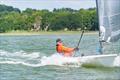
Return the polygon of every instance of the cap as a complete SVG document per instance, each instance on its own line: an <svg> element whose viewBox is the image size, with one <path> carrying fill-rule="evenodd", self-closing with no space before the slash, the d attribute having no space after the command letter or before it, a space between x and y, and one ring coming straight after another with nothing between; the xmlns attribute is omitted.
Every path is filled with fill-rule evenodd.
<svg viewBox="0 0 120 80"><path fill-rule="evenodd" d="M57 42L62 41L59 37L56 41Z"/></svg>

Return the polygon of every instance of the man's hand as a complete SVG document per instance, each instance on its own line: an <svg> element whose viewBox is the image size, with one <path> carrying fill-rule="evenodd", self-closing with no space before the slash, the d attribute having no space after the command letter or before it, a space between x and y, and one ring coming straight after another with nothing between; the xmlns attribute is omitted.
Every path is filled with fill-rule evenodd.
<svg viewBox="0 0 120 80"><path fill-rule="evenodd" d="M80 49L77 47L73 49L76 51L78 51Z"/></svg>

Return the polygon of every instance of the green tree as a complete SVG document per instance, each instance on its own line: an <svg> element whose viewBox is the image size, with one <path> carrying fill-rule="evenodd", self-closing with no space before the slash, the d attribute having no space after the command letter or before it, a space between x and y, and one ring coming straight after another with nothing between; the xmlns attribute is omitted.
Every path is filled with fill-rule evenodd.
<svg viewBox="0 0 120 80"><path fill-rule="evenodd" d="M69 8L64 8L56 9L56 7L53 11L45 10L47 9L41 10L39 10L28 8L25 10L21 12L20 11L18 8L13 8L12 6L0 5L0 32L5 32L15 30L23 30L32 31L30 30L39 31L43 30L45 31L52 30L54 31L67 29L65 30L79 30L85 28L88 30L98 30L98 22L97 18L98 18L96 14L96 9L94 8L84 9L76 10Z"/></svg>

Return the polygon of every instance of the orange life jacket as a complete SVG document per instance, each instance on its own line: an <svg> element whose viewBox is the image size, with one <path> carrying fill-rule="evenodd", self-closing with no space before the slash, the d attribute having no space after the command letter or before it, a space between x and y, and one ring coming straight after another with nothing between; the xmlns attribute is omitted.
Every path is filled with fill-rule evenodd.
<svg viewBox="0 0 120 80"><path fill-rule="evenodd" d="M74 48L70 48L63 46L63 44L59 42L58 42L56 46L56 51L61 54L63 54L65 56L72 56L72 52L74 51Z"/></svg>
<svg viewBox="0 0 120 80"><path fill-rule="evenodd" d="M56 46L56 51L59 53L63 53L62 46L63 46L62 43L58 42Z"/></svg>

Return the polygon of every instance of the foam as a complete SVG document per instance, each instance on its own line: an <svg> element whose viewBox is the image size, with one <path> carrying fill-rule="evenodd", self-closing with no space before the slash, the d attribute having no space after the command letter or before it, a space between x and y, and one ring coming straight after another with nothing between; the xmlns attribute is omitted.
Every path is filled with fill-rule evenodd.
<svg viewBox="0 0 120 80"><path fill-rule="evenodd" d="M113 56L113 54L108 56L109 55L97 55L91 56L75 57L62 57L64 56L57 54L59 53L56 53L52 55L47 57L48 56L40 56L40 54L42 53L38 52L27 53L23 51L20 51L12 53L7 51L1 50L0 51L0 64L8 64L17 65L17 64L33 67L37 67L49 65L64 66L77 67L81 67L83 63L89 63L90 61L91 60L95 62L97 60L98 60L103 57L108 57ZM114 59L112 67L113 66L115 66L120 67L120 56L118 56ZM115 54L114 56L116 56Z"/></svg>
<svg viewBox="0 0 120 80"><path fill-rule="evenodd" d="M78 65L80 60L78 59L80 58L68 57L64 57L60 55L57 53L55 54L54 54L49 57L44 56L44 57L41 58L41 64L44 65L57 65L62 66L66 64L77 64Z"/></svg>
<svg viewBox="0 0 120 80"><path fill-rule="evenodd" d="M15 61L0 61L0 64L21 64L27 66L35 67L39 67L43 65L39 64L32 64L23 62Z"/></svg>
<svg viewBox="0 0 120 80"><path fill-rule="evenodd" d="M40 56L40 52L39 52L25 53L27 52L20 50L22 51L15 52L11 53L13 52L3 51L5 50L0 50L0 64L15 64L13 65L18 64L25 65L26 66L37 67L41 66L40 59L38 59L42 56Z"/></svg>
<svg viewBox="0 0 120 80"><path fill-rule="evenodd" d="M31 59L40 57L39 53L40 54L41 53L37 52L29 53L29 54L21 50L22 51L15 52L11 53L13 52L9 52L2 50L0 50L0 56L11 57L16 57L27 58L31 58Z"/></svg>

